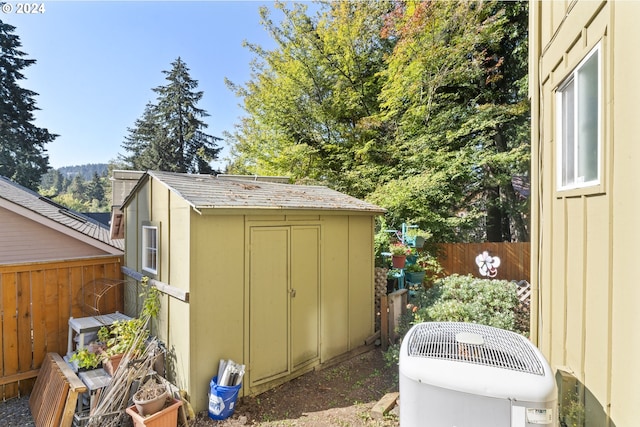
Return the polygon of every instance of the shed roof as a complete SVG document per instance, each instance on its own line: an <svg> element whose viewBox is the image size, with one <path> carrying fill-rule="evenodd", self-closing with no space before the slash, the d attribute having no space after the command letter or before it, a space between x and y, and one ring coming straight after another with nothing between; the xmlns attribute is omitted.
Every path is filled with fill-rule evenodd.
<svg viewBox="0 0 640 427"><path fill-rule="evenodd" d="M7 177L0 176L0 202L5 201L9 203L0 203L0 205L13 210L17 211L21 208L32 214L31 218L43 223L49 222L60 225L72 235L77 232L76 237L88 237L88 242L95 241L96 245L101 243L120 250L124 250L124 240L115 240L110 238L109 228L87 216L71 210L48 199L31 190L11 181Z"/></svg>
<svg viewBox="0 0 640 427"><path fill-rule="evenodd" d="M375 205L322 186L299 185L229 178L219 179L212 175L172 173L173 172L149 171L140 179L138 186L150 176L161 182L197 209L225 208L236 209L284 209L307 210L346 211L384 213L384 209ZM122 204L126 206L132 194L136 192L138 188L134 188L129 197Z"/></svg>

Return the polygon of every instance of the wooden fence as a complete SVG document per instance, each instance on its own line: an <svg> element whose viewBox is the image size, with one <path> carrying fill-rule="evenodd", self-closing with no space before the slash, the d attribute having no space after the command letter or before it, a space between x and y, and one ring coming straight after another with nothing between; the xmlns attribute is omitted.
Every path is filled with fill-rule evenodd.
<svg viewBox="0 0 640 427"><path fill-rule="evenodd" d="M27 394L31 391L40 367L47 353L52 352L63 355L67 353L68 317L84 317L84 286L95 279L104 278L121 280L123 278L120 268L123 262L123 256L107 256L101 257L42 263L29 263L14 265L0 265L0 401ZM123 298L119 298L112 309L123 311Z"/></svg>
<svg viewBox="0 0 640 427"><path fill-rule="evenodd" d="M490 256L498 256L500 260L500 265L497 269L496 279L521 281L525 280L530 283L530 242L515 243L504 242L488 243L451 243L437 244L438 252L438 259L443 269L443 276L454 274L466 275L470 274L476 277L485 277L480 274L478 265L475 258L486 250Z"/></svg>

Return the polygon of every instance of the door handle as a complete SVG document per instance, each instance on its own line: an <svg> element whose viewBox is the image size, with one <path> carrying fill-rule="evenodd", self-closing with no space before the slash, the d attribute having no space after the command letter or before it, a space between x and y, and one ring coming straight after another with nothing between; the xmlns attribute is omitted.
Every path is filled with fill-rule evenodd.
<svg viewBox="0 0 640 427"><path fill-rule="evenodd" d="M296 291L295 289L291 289L290 291L290 295L293 299L296 295Z"/></svg>

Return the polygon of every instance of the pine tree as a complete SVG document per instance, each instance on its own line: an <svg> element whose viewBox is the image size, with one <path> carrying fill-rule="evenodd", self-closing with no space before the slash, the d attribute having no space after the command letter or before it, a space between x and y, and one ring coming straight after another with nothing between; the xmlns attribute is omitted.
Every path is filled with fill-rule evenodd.
<svg viewBox="0 0 640 427"><path fill-rule="evenodd" d="M45 145L55 139L57 135L52 134L46 129L37 127L33 124L34 118L33 112L37 109L34 97L38 94L22 87L17 83L25 78L21 71L37 61L25 58L25 53L19 50L22 45L18 36L14 33L15 27L0 21L0 175L5 176L26 187L37 190L41 177L49 169Z"/></svg>
<svg viewBox="0 0 640 427"><path fill-rule="evenodd" d="M201 119L209 115L197 106L203 95L203 91L195 91L199 83L190 77L188 66L179 58L173 62L171 71L163 71L169 84L152 89L157 93L157 104L147 104L143 116L135 122L134 128L128 128L129 134L121 146L131 154L120 157L133 169L146 170L151 169L187 173L213 173L210 162L216 159L220 150L215 143L221 139L204 133L207 126Z"/></svg>

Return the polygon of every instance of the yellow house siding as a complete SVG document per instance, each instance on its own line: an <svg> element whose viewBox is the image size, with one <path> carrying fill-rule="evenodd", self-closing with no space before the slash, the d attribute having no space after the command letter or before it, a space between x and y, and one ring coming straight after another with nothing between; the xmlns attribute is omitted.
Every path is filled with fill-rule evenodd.
<svg viewBox="0 0 640 427"><path fill-rule="evenodd" d="M609 340L611 331L609 321L609 277L611 265L609 259L610 225L609 197L585 197L585 203L588 213L586 227L586 238L584 266L585 273L584 317L583 338L582 368L584 372L585 384L589 384L590 391L601 402L606 402L608 390L607 380L608 376L609 348L606 344Z"/></svg>
<svg viewBox="0 0 640 427"><path fill-rule="evenodd" d="M321 302L321 360L326 361L343 353L349 349L349 330L346 326L349 322L349 286L343 272L349 271L349 248L345 243L344 237L349 234L349 218L345 216L332 216L323 218L324 225L322 239L322 279Z"/></svg>
<svg viewBox="0 0 640 427"><path fill-rule="evenodd" d="M585 387L587 427L615 426L619 427L637 425L636 405L640 400L640 369L636 360L640 350L637 329L640 319L636 247L640 238L638 215L640 208L637 177L640 158L638 103L640 96L637 73L640 63L640 49L637 36L640 17L640 2L573 1L569 2L530 2L532 62L530 66L532 81L532 183L538 184L532 186L532 263L533 267L534 303L538 308L532 316L532 337L555 368L568 369ZM555 115L555 89L597 43L601 43L602 99L602 121L601 184L594 189L560 192L556 190Z"/></svg>
<svg viewBox="0 0 640 427"><path fill-rule="evenodd" d="M638 103L640 99L640 86L638 82L638 70L640 66L640 47L638 41L640 14L640 2L613 2L615 13L612 21L617 29L613 35L613 55L615 61L612 67L613 104L613 133L614 137L612 186L615 197L611 206L613 240L611 258L613 267L611 279L613 286L612 291L611 320L613 327L611 341L612 354L611 367L611 416L617 427L638 425L637 407L640 400L640 368L638 361L640 346L638 327L640 323L640 286L638 282L638 243L640 239L640 227L639 223L640 201L638 173L640 162L640 145L637 138L640 133L640 120L638 114Z"/></svg>

